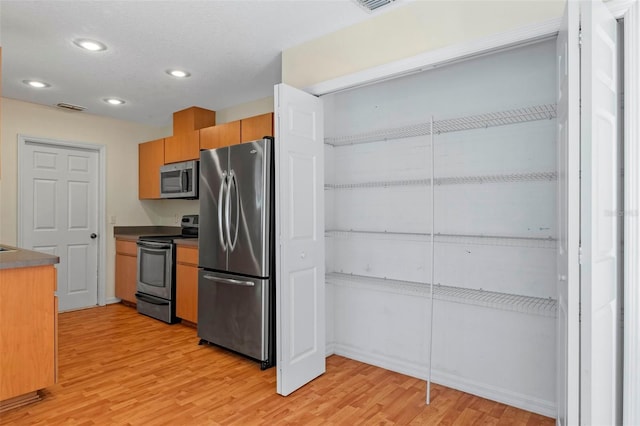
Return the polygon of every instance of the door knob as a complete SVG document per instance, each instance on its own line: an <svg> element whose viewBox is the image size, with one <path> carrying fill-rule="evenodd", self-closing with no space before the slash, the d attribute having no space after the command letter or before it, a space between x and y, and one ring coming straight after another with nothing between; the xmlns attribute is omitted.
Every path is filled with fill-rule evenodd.
<svg viewBox="0 0 640 426"><path fill-rule="evenodd" d="M95 239L97 238L97 234L95 233L91 233L90 237L91 239Z"/></svg>

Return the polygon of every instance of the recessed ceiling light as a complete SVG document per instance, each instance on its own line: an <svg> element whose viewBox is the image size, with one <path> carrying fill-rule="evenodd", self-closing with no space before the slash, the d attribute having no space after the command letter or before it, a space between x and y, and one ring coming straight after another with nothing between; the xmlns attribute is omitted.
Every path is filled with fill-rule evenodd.
<svg viewBox="0 0 640 426"><path fill-rule="evenodd" d="M41 81L35 80L23 80L23 83L30 86L30 87L37 88L45 88L50 87L50 84Z"/></svg>
<svg viewBox="0 0 640 426"><path fill-rule="evenodd" d="M77 39L73 41L77 46L90 51L103 51L107 49L106 45L97 41L92 40L88 39Z"/></svg>
<svg viewBox="0 0 640 426"><path fill-rule="evenodd" d="M188 72L182 70L175 69L171 70L167 70L166 73L174 77L181 78L185 78L190 76L191 74Z"/></svg>
<svg viewBox="0 0 640 426"><path fill-rule="evenodd" d="M105 102L111 105L121 105L125 103L125 101L117 98L108 98L104 99Z"/></svg>

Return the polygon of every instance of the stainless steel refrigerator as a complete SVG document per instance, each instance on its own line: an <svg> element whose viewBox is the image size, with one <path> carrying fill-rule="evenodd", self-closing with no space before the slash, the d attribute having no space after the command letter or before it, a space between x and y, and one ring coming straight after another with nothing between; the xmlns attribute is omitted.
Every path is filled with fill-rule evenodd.
<svg viewBox="0 0 640 426"><path fill-rule="evenodd" d="M201 339L200 343L211 343L237 352L259 361L263 369L274 365L274 271L273 258L274 204L273 138L263 139L222 148L201 151L200 162L199 270L198 283L198 335Z"/></svg>

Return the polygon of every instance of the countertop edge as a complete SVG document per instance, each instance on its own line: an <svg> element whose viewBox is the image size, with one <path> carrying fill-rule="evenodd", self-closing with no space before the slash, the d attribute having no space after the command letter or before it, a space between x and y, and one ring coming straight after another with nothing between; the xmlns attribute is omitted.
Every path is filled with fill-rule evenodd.
<svg viewBox="0 0 640 426"><path fill-rule="evenodd" d="M41 266L54 265L59 263L59 257L57 256L39 252L0 244L0 246L11 251L0 252L0 270L9 269L24 268Z"/></svg>

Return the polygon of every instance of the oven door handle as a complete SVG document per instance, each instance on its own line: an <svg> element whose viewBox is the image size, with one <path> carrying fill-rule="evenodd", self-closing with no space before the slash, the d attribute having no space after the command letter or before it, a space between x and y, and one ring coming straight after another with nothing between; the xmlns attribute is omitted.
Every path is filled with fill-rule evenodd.
<svg viewBox="0 0 640 426"><path fill-rule="evenodd" d="M168 244L162 244L164 243L157 244L146 242L137 242L137 245L150 251L154 251L159 252L172 248L172 246Z"/></svg>
<svg viewBox="0 0 640 426"><path fill-rule="evenodd" d="M171 303L168 301L163 301L155 299L157 298L152 298L144 294L140 293L136 293L135 296L138 299L145 302L156 305L168 305Z"/></svg>

